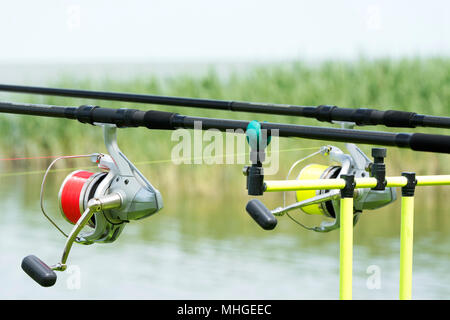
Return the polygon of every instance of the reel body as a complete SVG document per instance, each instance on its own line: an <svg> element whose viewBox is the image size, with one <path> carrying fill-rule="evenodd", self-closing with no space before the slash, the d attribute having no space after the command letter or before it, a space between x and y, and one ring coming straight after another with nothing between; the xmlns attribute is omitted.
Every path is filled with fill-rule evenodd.
<svg viewBox="0 0 450 320"><path fill-rule="evenodd" d="M375 210L387 205L396 200L396 189L388 187L383 190L376 190L368 188L358 190L355 195L354 207L355 213L365 210ZM342 167L338 165L334 165L328 166L316 164L311 164L302 168L296 180L332 179L337 178L341 176ZM301 207L301 210L305 213L325 216L329 218L336 218L336 212L338 212L340 203L339 198ZM306 201L320 195L324 195L330 191L328 190L305 190L296 192L296 201L299 202ZM363 177L365 172L359 172L356 169L352 174L359 174L358 176Z"/></svg>
<svg viewBox="0 0 450 320"><path fill-rule="evenodd" d="M70 250L74 242L82 244L107 243L115 241L119 236L127 223L133 220L139 220L152 215L162 209L163 205L161 194L140 172L125 156L118 147L116 137L116 126L107 124L97 124L103 126L105 145L110 155L97 153L85 156L71 156L59 158L52 162L45 174L41 188L41 206L43 213L57 229L67 237L66 242L60 262L50 267L36 257L31 255L26 257L22 262L22 269L36 281L43 286L52 286L56 280L56 275L53 271L64 271ZM45 212L42 200L42 196L47 174L54 163L61 158L90 157L90 160L98 165L100 172L94 172L83 170L77 170L70 173L63 181L58 196L59 207L64 219L74 226L69 235L65 234L49 217Z"/></svg>
<svg viewBox="0 0 450 320"><path fill-rule="evenodd" d="M338 178L342 175L352 175L356 177L366 177L370 175L370 170L374 163L354 144L345 144L350 154L345 154L338 148L334 146L328 146L326 150L322 153L330 159L333 164L328 166L316 164L311 164L303 168L297 177L297 180L332 179ZM340 193L333 193L333 190L306 190L296 192L296 198L297 204L302 204L299 208L304 212L308 214L322 215L328 218L334 219L334 221L325 221L318 227L314 227L313 230L321 232L327 232L340 227L340 219L339 215L340 207ZM354 224L356 224L363 210L372 210L380 208L389 204L396 200L396 189L388 187L381 190L367 188L355 190L354 199ZM308 206L308 202L313 203Z"/></svg>
<svg viewBox="0 0 450 320"><path fill-rule="evenodd" d="M91 157L91 161L95 162L102 171L94 173L89 171L77 170L69 174L62 183L58 196L58 200L61 213L69 223L76 224L88 207L89 199L100 198L116 192L122 201L120 208L114 208L97 212L92 217L87 224L89 231L80 233L80 242L93 242L108 243L116 240L129 220L138 220L150 216L162 208L162 198L160 194L118 148L116 141L115 128L109 125L104 125L105 143L111 155L99 154L95 157Z"/></svg>
<svg viewBox="0 0 450 320"><path fill-rule="evenodd" d="M384 186L385 168L380 157L375 157L375 162L371 161L356 145L348 143L346 147L349 153L347 154L335 146L322 147L319 151L303 159L296 161L290 168L287 179L295 166L305 160L319 153L328 158L330 165L312 164L304 167L297 176L297 180L309 180L334 179L350 175L356 178L360 178L372 176L377 178L378 185L374 188L355 189L353 196L353 224L356 224L363 210L372 210L380 208L389 204L396 200L396 189ZM323 216L330 219L321 222L320 226L307 227L295 220L288 214L286 214L298 224L306 229L318 232L328 232L340 228L340 207L341 193L339 189L334 190L304 190L295 192L296 202L287 206L284 202L283 206L272 210L267 209L262 202L256 199L250 200L247 206L247 210L254 220L262 227L269 230L274 228L276 224L275 216L281 216L291 211L299 209L307 214ZM385 155L385 150L373 149L372 153L377 155L381 153Z"/></svg>

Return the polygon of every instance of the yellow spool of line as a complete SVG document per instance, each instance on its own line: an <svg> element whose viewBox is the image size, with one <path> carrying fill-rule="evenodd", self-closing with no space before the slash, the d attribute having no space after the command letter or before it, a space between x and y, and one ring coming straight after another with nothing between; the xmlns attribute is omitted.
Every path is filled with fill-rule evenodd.
<svg viewBox="0 0 450 320"><path fill-rule="evenodd" d="M296 180L313 180L320 179L325 171L328 167L328 166L316 164L311 164L304 167L300 172ZM309 205L301 208L301 210L308 214L320 215L324 215L320 204L312 204L314 205ZM317 195L315 190L305 190L301 191L297 191L296 194L297 202L303 201L311 198Z"/></svg>

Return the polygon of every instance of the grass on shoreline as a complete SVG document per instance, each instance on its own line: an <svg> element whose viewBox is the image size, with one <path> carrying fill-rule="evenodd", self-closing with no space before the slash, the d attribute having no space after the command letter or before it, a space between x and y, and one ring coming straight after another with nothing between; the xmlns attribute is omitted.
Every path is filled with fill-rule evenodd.
<svg viewBox="0 0 450 320"><path fill-rule="evenodd" d="M89 80L73 81L65 77L60 81L48 86L129 92L148 93L164 95L305 105L331 104L343 107L362 107L403 110L436 115L448 115L450 110L450 58L410 59L396 60L382 59L374 61L338 62L329 61L313 66L300 62L256 68L244 73L236 73L224 80L212 69L207 75L196 77L184 75L174 78L139 77L131 81L111 79L95 82ZM0 131L4 139L0 140L2 158L13 157L27 157L47 155L80 154L104 150L101 132L97 127L82 125L74 121L39 117L8 115L0 116ZM117 102L80 100L57 97L31 96L0 93L3 100L66 105L96 104L107 107L130 107L144 109L167 110L190 115L291 123L327 126L313 120L282 116L271 116L243 113L232 113L224 111L140 105ZM171 149L176 143L170 141L172 132L146 130L133 128L119 131L119 144L128 157L137 161L156 161L170 158ZM446 168L447 161L443 156L402 151L391 148L389 164L396 169L402 169L405 163L413 163L418 169L430 173ZM299 139L282 139L279 147L283 149L306 148L330 143ZM282 162L289 164L307 153L292 152L283 154ZM45 160L26 162L26 167L40 168L49 162ZM384 127L369 127L368 130L394 131ZM440 133L439 130L421 129L422 132ZM193 171L192 166L186 166L180 171ZM363 147L366 152L370 147Z"/></svg>

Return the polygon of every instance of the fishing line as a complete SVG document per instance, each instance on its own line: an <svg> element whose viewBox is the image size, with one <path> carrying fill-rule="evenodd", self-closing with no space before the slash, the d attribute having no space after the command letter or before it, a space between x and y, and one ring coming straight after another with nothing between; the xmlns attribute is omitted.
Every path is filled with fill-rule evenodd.
<svg viewBox="0 0 450 320"><path fill-rule="evenodd" d="M328 147L321 147L319 150L301 159L300 159L293 163L288 172L285 180L289 180L290 175L294 168L300 163L314 156L319 154L325 150L323 149ZM294 222L307 230L314 230L314 228L313 227L309 227L300 222L294 218L287 212L286 211L286 215ZM283 207L287 206L286 205L286 192L283 192Z"/></svg>
<svg viewBox="0 0 450 320"><path fill-rule="evenodd" d="M64 172L74 170L80 167L73 168L66 168L47 170L38 170L30 171L12 172L0 173L0 177L8 177L24 175L43 174L47 173L51 173ZM145 165L167 163L173 162L173 159L163 159L159 160L155 160L136 162L136 165ZM275 151L270 151L273 153L291 152L295 151L312 150L316 150L318 147L309 147L307 148L298 148L286 149ZM213 159L218 156L211 156L209 157L201 157L183 158L179 159L182 161L186 161L188 160L192 162L196 160L209 159ZM44 157L16 158L18 160L24 160L46 158L59 158L63 156L46 156ZM222 154L222 156L232 156L249 155L249 151L244 153L236 153ZM98 166L87 166L81 168L85 169L94 169ZM15 160L15 158L11 158L9 159L0 159L0 161L5 160ZM75 158L78 156L64 156L69 157Z"/></svg>
<svg viewBox="0 0 450 320"><path fill-rule="evenodd" d="M42 213L59 232L67 238L68 236L49 216L46 212L44 205L44 187L49 173L61 172L74 170L76 168L51 169L55 163L63 159L73 159L87 157L92 157L91 153L86 155L55 156L41 156L31 157L9 158L0 159L0 161L32 160L37 159L43 159L56 158L50 164L46 170L5 173L0 173L2 177L44 173L44 176L41 184L40 193L40 205ZM300 160L296 161L290 168L286 179L288 179L294 167L301 162L312 157L321 152L322 148L317 151ZM136 165L144 165L173 162L173 159L164 159L162 160L157 160L137 162ZM317 147L309 147L307 148L295 148L272 151L272 153L278 153L317 149ZM203 157L185 158L181 160L183 161L187 160L194 161L197 159L213 159L218 156L212 156L210 157ZM234 153L222 154L222 157L232 156L249 155L249 151L244 153ZM312 229L300 223L288 214L287 214L290 219L306 229ZM285 191L283 194L283 204L285 204ZM96 166L92 166L87 168L90 169L96 168Z"/></svg>
<svg viewBox="0 0 450 320"><path fill-rule="evenodd" d="M25 160L43 159L56 158L61 156L37 156L35 157L28 157L10 158L6 158L0 159L0 161L8 161Z"/></svg>

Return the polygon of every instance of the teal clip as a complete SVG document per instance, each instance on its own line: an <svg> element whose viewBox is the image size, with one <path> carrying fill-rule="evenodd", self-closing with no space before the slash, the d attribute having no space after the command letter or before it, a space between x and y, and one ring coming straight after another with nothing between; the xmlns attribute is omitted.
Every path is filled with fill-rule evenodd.
<svg viewBox="0 0 450 320"><path fill-rule="evenodd" d="M259 121L253 120L248 125L246 131L246 135L247 141L252 149L254 149L254 143L256 140L256 150L260 151L259 150L260 146L260 142L262 138L262 134L261 125ZM264 149L269 145L271 140L271 136L268 136L267 139L265 146L264 144Z"/></svg>

